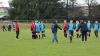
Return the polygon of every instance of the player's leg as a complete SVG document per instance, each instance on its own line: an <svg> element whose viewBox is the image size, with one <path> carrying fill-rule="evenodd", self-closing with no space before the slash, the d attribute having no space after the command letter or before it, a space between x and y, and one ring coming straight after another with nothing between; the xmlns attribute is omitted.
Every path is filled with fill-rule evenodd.
<svg viewBox="0 0 100 56"><path fill-rule="evenodd" d="M44 32L42 30L42 38L44 38Z"/></svg>
<svg viewBox="0 0 100 56"><path fill-rule="evenodd" d="M5 26L4 30L7 31L6 27Z"/></svg>
<svg viewBox="0 0 100 56"><path fill-rule="evenodd" d="M36 32L37 38L41 39L40 38L40 32L38 31Z"/></svg>
<svg viewBox="0 0 100 56"><path fill-rule="evenodd" d="M70 36L70 43L72 43L72 36Z"/></svg>
<svg viewBox="0 0 100 56"><path fill-rule="evenodd" d="M4 28L2 28L3 33L4 32Z"/></svg>
<svg viewBox="0 0 100 56"><path fill-rule="evenodd" d="M37 37L36 33L34 31L33 36L35 40Z"/></svg>
<svg viewBox="0 0 100 56"><path fill-rule="evenodd" d="M71 31L71 36L72 34L71 41L72 42L73 41L74 33L74 31Z"/></svg>
<svg viewBox="0 0 100 56"><path fill-rule="evenodd" d="M82 42L84 42L84 32L82 32Z"/></svg>
<svg viewBox="0 0 100 56"><path fill-rule="evenodd" d="M11 31L11 26L9 29L10 33Z"/></svg>
<svg viewBox="0 0 100 56"><path fill-rule="evenodd" d="M56 42L58 43L57 34L58 33L54 33Z"/></svg>
<svg viewBox="0 0 100 56"><path fill-rule="evenodd" d="M89 38L90 36L91 30L89 30Z"/></svg>
<svg viewBox="0 0 100 56"><path fill-rule="evenodd" d="M70 43L72 43L72 31L69 31L69 33Z"/></svg>
<svg viewBox="0 0 100 56"><path fill-rule="evenodd" d="M64 38L65 36L65 29L64 31Z"/></svg>
<svg viewBox="0 0 100 56"><path fill-rule="evenodd" d="M46 31L42 31L42 38L46 37L45 32Z"/></svg>
<svg viewBox="0 0 100 56"><path fill-rule="evenodd" d="M87 32L84 33L85 41L87 41Z"/></svg>
<svg viewBox="0 0 100 56"><path fill-rule="evenodd" d="M82 36L82 32L80 32L79 37L80 39Z"/></svg>
<svg viewBox="0 0 100 56"><path fill-rule="evenodd" d="M95 37L96 35L96 31L94 31Z"/></svg>
<svg viewBox="0 0 100 56"><path fill-rule="evenodd" d="M55 38L55 34L53 32L53 37L52 41L54 44Z"/></svg>
<svg viewBox="0 0 100 56"><path fill-rule="evenodd" d="M35 39L35 36L33 31L32 34L32 39Z"/></svg>
<svg viewBox="0 0 100 56"><path fill-rule="evenodd" d="M19 36L19 32L20 31L16 32L16 39L20 39L18 38Z"/></svg>
<svg viewBox="0 0 100 56"><path fill-rule="evenodd" d="M95 36L98 37L98 31L95 31Z"/></svg>
<svg viewBox="0 0 100 56"><path fill-rule="evenodd" d="M97 36L98 38L98 30L96 34Z"/></svg>
<svg viewBox="0 0 100 56"><path fill-rule="evenodd" d="M79 32L77 30L76 33L77 38L79 38Z"/></svg>
<svg viewBox="0 0 100 56"><path fill-rule="evenodd" d="M38 36L40 40L40 32L38 32Z"/></svg>
<svg viewBox="0 0 100 56"><path fill-rule="evenodd" d="M43 33L44 37L46 37L45 32Z"/></svg>
<svg viewBox="0 0 100 56"><path fill-rule="evenodd" d="M64 31L64 37L68 38L67 37L67 33L65 29Z"/></svg>
<svg viewBox="0 0 100 56"><path fill-rule="evenodd" d="M73 38L74 36L74 31L71 31L71 34Z"/></svg>
<svg viewBox="0 0 100 56"><path fill-rule="evenodd" d="M35 36L34 34L36 40L38 37L37 33L35 31Z"/></svg>

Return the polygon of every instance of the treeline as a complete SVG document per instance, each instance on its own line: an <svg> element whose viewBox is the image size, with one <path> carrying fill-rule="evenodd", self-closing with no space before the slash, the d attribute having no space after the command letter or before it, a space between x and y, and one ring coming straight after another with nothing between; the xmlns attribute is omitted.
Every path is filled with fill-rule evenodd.
<svg viewBox="0 0 100 56"><path fill-rule="evenodd" d="M83 6L80 6L76 1L78 0L63 0L65 1L57 0L11 0L13 1L9 2L10 6L10 9L8 11L9 14L11 19L13 20L17 19L15 20L26 20L41 19L94 19L92 20L97 19L99 19L100 17L100 10L99 12L100 8L100 4L98 4L96 0L87 0L85 1L87 5L86 8L89 8L85 10ZM84 11L87 11L87 13L84 13Z"/></svg>

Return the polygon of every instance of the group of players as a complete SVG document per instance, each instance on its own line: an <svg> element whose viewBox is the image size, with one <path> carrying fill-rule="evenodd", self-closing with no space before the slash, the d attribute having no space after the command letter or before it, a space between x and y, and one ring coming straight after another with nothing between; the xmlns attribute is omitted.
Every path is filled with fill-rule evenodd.
<svg viewBox="0 0 100 56"><path fill-rule="evenodd" d="M46 37L45 33L46 27L44 23L43 22L43 21L40 22L36 21L32 23L31 26L32 38L32 39L36 39L39 38L40 40L41 35L40 37L40 33L42 33L42 38L45 38Z"/></svg>
<svg viewBox="0 0 100 56"><path fill-rule="evenodd" d="M56 21L53 22L51 26L51 29L53 36L52 42L54 43L54 42L58 43L58 39L57 35L58 29L62 30L63 29L64 33L64 37L67 38L69 35L70 42L71 44L74 36L74 32L76 34L77 38L82 38L83 43L84 42L87 41L87 37L89 36L90 38L90 34L93 26L94 33L97 38L98 36L99 29L99 25L98 21L95 21L94 24L90 24L92 23L88 20L87 22L82 20L78 21L78 19L74 24L73 20L70 20L70 23L67 23L67 21L65 19L64 22L63 28L61 28L58 24L58 22ZM31 28L32 35L32 39L36 39L39 38L39 40L41 36L39 35L42 35L42 38L45 38L46 37L45 33L46 29L46 26L44 22L42 21L38 22L40 21L36 21L32 23L30 28ZM15 24L16 38L17 39L19 39L19 32L20 32L19 28L19 24L16 20ZM9 25L8 30L11 31L11 26L9 23L8 27ZM3 24L2 28L4 32L5 29L5 26ZM42 34L40 34L41 32Z"/></svg>
<svg viewBox="0 0 100 56"><path fill-rule="evenodd" d="M67 37L67 35L69 35L70 42L71 44L74 36L74 31L75 31L77 38L82 38L82 42L86 42L87 40L87 36L91 37L90 36L90 34L93 26L95 36L98 37L99 28L99 24L98 21L95 21L94 24L91 24L91 22L89 20L86 22L82 20L78 21L77 19L76 23L73 23L73 20L70 20L70 23L67 23L67 22L65 19L63 28L64 32L64 37L68 38ZM53 21L52 28L53 38L52 42L57 42L58 44L57 33L57 29L63 30L62 29L58 24L56 20L54 23ZM68 32L69 34L66 33Z"/></svg>
<svg viewBox="0 0 100 56"><path fill-rule="evenodd" d="M45 35L45 25L42 20L41 22L36 21L32 23L30 28L31 28L32 35L32 39L35 39L40 38L40 33L42 33L42 38L43 38L47 37ZM3 33L4 31L10 31L10 33L12 29L16 31L16 39L19 39L20 29L19 22L18 21L14 21L14 24L13 25L9 23L7 26L6 28L6 26L3 22L2 29ZM7 29L8 29L9 30L7 30Z"/></svg>
<svg viewBox="0 0 100 56"><path fill-rule="evenodd" d="M5 31L10 31L10 33L12 29L12 25L10 24L8 24L7 27L4 25L2 25L2 29L3 33Z"/></svg>

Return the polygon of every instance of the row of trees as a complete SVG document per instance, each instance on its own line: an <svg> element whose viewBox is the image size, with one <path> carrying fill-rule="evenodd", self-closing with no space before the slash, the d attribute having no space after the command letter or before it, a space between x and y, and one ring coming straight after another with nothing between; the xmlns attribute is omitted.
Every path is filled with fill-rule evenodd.
<svg viewBox="0 0 100 56"><path fill-rule="evenodd" d="M58 0L13 0L8 4L10 4L10 8L8 12L9 12L10 17L13 19L29 19L27 20L36 19L52 19L50 18L54 19L52 18L58 19L62 19L62 18L64 19L70 17L78 17L76 18L81 17L85 17L84 14L84 13L81 8L83 7L79 6L77 2L76 1L78 0L62 0L64 1ZM90 13L86 16L89 18L92 18L94 16L100 16L99 9L100 11L100 6L97 2L96 0L85 0L86 3L88 8L88 13Z"/></svg>

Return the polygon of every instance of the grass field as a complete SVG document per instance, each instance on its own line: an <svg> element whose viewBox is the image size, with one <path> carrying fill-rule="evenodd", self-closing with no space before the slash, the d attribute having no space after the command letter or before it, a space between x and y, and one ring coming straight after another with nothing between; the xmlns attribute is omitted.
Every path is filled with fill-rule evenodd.
<svg viewBox="0 0 100 56"><path fill-rule="evenodd" d="M46 39L42 39L32 40L31 35L31 33L29 29L26 30L21 30L20 33L20 39L18 40L17 41L15 37L15 33L14 31L10 32L4 32L0 31L0 56L100 56L100 38L96 38L93 33L92 31L91 36L92 37L89 37L87 42L86 43L82 43L80 37L79 39L75 37L77 36L74 37L72 45L69 44L69 38L65 39L63 36L63 33L61 32L64 32L59 30L58 36L59 42L58 44L55 43L54 45L52 42L52 34L49 28L48 30L47 28L46 35L47 36Z"/></svg>

